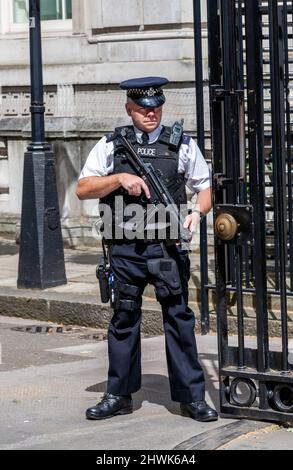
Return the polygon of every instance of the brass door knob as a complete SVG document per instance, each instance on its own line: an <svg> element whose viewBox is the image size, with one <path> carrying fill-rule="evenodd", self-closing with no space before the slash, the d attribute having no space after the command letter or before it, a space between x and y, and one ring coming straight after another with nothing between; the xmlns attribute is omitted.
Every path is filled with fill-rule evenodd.
<svg viewBox="0 0 293 470"><path fill-rule="evenodd" d="M235 236L238 230L239 225L236 220L231 214L227 213L223 213L217 216L215 223L215 230L216 234L221 240L226 241L232 240Z"/></svg>

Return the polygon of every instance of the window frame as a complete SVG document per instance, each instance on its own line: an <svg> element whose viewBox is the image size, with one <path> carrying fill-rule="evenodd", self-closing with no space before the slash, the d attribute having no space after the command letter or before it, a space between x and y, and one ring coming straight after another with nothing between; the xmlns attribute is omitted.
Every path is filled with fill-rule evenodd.
<svg viewBox="0 0 293 470"><path fill-rule="evenodd" d="M13 23L13 0L2 0L1 5L1 34L7 34L28 33L29 29L29 22L21 23ZM59 32L67 32L72 31L73 26L72 17L71 19L47 20L41 20L41 27L42 33ZM64 2L65 4L65 0L61 0Z"/></svg>

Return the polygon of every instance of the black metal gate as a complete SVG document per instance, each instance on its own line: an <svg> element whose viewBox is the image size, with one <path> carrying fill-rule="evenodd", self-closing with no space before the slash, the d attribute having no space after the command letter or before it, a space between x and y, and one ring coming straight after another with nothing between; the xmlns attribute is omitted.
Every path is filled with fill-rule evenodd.
<svg viewBox="0 0 293 470"><path fill-rule="evenodd" d="M212 153L213 157L216 282L216 286L209 286L203 277L203 293L215 288L217 295L217 322L219 345L220 398L221 413L225 415L277 421L293 420L293 365L288 362L288 324L287 301L293 294L292 154L291 147L292 136L290 98L290 81L293 77L293 1L221 0L207 0L209 56ZM274 295L276 309L280 312L281 332L279 348L273 348L269 336L268 297ZM256 341L253 345L247 335L244 319L244 296L247 292L254 296ZM238 340L236 345L231 341L227 311L227 297L231 292L235 294Z"/></svg>

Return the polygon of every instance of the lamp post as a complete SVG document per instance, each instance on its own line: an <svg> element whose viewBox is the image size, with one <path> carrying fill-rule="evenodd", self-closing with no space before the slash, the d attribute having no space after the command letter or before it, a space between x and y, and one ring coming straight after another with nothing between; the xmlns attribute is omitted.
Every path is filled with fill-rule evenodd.
<svg viewBox="0 0 293 470"><path fill-rule="evenodd" d="M40 8L40 0L29 0L30 61L31 93L31 123L32 141L25 152L24 159L23 187L18 277L17 284L18 288L37 288L42 289L67 283L66 279L63 247L57 191L54 155L49 144L45 142L43 91L41 39Z"/></svg>

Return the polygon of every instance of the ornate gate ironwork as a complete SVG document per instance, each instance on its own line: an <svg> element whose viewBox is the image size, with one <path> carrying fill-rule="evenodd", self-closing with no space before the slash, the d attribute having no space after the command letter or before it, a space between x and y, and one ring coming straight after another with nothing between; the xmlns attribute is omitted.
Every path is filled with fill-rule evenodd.
<svg viewBox="0 0 293 470"><path fill-rule="evenodd" d="M293 420L293 366L288 359L288 321L287 302L293 295L293 266L292 135L290 99L290 82L293 78L293 1L221 0L207 0L209 53L211 129L213 163L216 282L215 286L203 283L203 290L208 291L215 288L217 295L217 323L219 346L220 408L222 415L276 421ZM274 307L279 313L281 332L279 348L274 348L269 333L268 296L274 295ZM254 346L248 338L245 324L244 297L247 293L253 295L254 301L256 341ZM227 298L232 292L235 296L238 342L234 344L229 333L229 324L227 312Z"/></svg>

